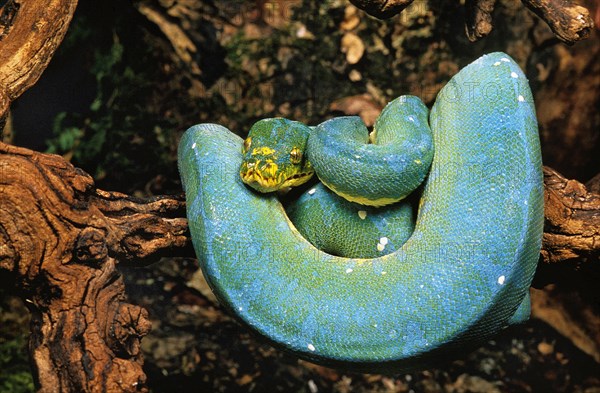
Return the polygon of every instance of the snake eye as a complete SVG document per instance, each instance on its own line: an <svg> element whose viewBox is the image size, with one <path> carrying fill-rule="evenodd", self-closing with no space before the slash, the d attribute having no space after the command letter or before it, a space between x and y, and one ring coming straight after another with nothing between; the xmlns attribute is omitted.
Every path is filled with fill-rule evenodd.
<svg viewBox="0 0 600 393"><path fill-rule="evenodd" d="M297 148L293 148L290 153L290 160L292 164L297 164L301 162L302 158L302 153L300 149L296 147Z"/></svg>
<svg viewBox="0 0 600 393"><path fill-rule="evenodd" d="M244 154L247 153L251 146L251 137L247 137L244 141L243 146L243 151L242 151Z"/></svg>

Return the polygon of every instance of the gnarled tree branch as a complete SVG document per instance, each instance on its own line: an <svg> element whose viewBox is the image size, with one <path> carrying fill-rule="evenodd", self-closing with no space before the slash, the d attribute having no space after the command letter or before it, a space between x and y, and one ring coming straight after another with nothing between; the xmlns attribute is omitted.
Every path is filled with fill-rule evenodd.
<svg viewBox="0 0 600 393"><path fill-rule="evenodd" d="M32 312L30 350L36 384L41 392L67 391L124 392L146 390L139 341L150 329L146 310L126 302L122 278L115 268L119 259L145 258L159 255L162 249L185 246L185 219L171 218L167 215L181 216L182 199L167 198L141 202L125 196L96 190L90 176L75 168L60 157L42 154L0 143L0 269L9 270L14 276L17 290ZM11 103L38 80L64 36L78 2L70 0L10 0L0 6L0 119L4 119ZM156 211L168 217L158 219L155 215Z"/></svg>
<svg viewBox="0 0 600 393"><path fill-rule="evenodd" d="M46 68L52 56L64 37L78 2L74 0L11 0L4 3L0 11L0 119L5 114L10 104L14 100L35 83Z"/></svg>
<svg viewBox="0 0 600 393"><path fill-rule="evenodd" d="M496 1L497 0L467 0L466 5L466 11L467 11L465 24L466 34L469 40L474 42L488 35L493 30L492 15Z"/></svg>
<svg viewBox="0 0 600 393"><path fill-rule="evenodd" d="M26 149L0 144L0 268L14 273L17 290L26 301L33 315L30 348L34 365L34 376L40 391L132 392L145 390L140 340L151 329L146 310L127 302L122 278L116 268L119 261L151 262L162 254L189 248L183 197L159 197L143 200L116 193L104 192L95 188L91 177L67 162L60 156L37 153Z"/></svg>
<svg viewBox="0 0 600 393"><path fill-rule="evenodd" d="M521 0L524 4L547 23L558 39L567 44L571 45L578 41L589 37L594 26L594 23L589 11L587 9L568 0Z"/></svg>
<svg viewBox="0 0 600 393"><path fill-rule="evenodd" d="M551 264L571 264L571 269L576 268L575 264L594 261L597 263L600 258L600 195L589 190L582 184L575 180L568 180L551 168L545 167L544 172L545 194L545 226L542 255L544 262Z"/></svg>
<svg viewBox="0 0 600 393"><path fill-rule="evenodd" d="M569 0L521 0L525 5L548 24L558 39L565 43L570 45L589 36L594 26L593 20L586 8L578 5ZM472 41L476 41L492 32L492 14L496 0L467 0L465 5L466 9L466 20L465 24L467 37ZM356 6L373 16L382 19L391 17L401 12L415 0L349 0Z"/></svg>

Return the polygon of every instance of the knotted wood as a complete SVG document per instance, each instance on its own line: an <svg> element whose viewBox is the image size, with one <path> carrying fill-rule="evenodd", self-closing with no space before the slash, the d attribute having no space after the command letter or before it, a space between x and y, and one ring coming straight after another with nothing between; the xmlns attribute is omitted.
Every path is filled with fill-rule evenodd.
<svg viewBox="0 0 600 393"><path fill-rule="evenodd" d="M77 4L77 0L8 0L1 3L0 10L0 115L4 115L11 103L38 80L41 74L46 68L56 49L62 41L70 23Z"/></svg>
<svg viewBox="0 0 600 393"><path fill-rule="evenodd" d="M155 260L162 254L187 247L189 243L183 198L161 197L141 200L117 193L106 192L96 189L90 176L74 167L59 156L38 153L0 143L0 269L11 271L15 278L15 290L26 302L32 314L30 348L34 369L34 378L40 391L85 392L123 392L144 391L145 376L142 370L141 338L148 333L150 326L146 310L127 302L123 280L116 268L118 263L127 262L138 264Z"/></svg>
<svg viewBox="0 0 600 393"><path fill-rule="evenodd" d="M60 157L42 154L0 143L0 269L8 271L14 276L14 291L24 299L32 314L30 345L34 381L40 392L125 392L146 390L139 341L150 329L146 311L126 301L122 278L116 269L117 261L160 255L160 250L171 245L185 244L185 219L170 220L157 214L169 215L171 210L182 208L181 200L168 198L140 202L124 195L97 191L90 176L75 168ZM2 127L10 104L37 81L66 33L77 3L71 0L8 0L0 5L0 121Z"/></svg>
<svg viewBox="0 0 600 393"><path fill-rule="evenodd" d="M569 45L586 38L590 35L594 25L593 20L588 9L568 0L522 0L523 4L531 10L548 24L558 39ZM467 37L472 41L476 41L488 35L493 30L492 15L496 0L465 0L466 19L465 24ZM414 0L350 0L354 5L375 17L382 19L389 18L401 12L412 4Z"/></svg>
<svg viewBox="0 0 600 393"><path fill-rule="evenodd" d="M555 265L566 265L570 269L577 269L577 264L584 263L597 263L600 258L600 194L590 190L580 182L567 179L551 168L544 167L545 199L545 228L543 238L542 258L545 263ZM589 188L595 187L596 182L592 182ZM598 180L600 184L600 177L596 176Z"/></svg>

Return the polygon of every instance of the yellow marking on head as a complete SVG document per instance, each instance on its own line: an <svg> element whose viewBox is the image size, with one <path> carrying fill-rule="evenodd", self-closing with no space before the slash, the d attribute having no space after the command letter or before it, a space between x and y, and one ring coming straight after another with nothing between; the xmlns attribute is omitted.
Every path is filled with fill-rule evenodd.
<svg viewBox="0 0 600 393"><path fill-rule="evenodd" d="M266 160L266 162L264 166L259 167L259 171L261 171L264 178L273 178L277 177L275 176L278 170L278 165L271 160Z"/></svg>
<svg viewBox="0 0 600 393"><path fill-rule="evenodd" d="M243 182L261 192L271 192L280 189L282 185L282 174L278 173L278 165L272 160L268 159L264 161L257 161L253 163L243 163L240 170L240 175Z"/></svg>
<svg viewBox="0 0 600 393"><path fill-rule="evenodd" d="M295 167L290 167L284 163L281 168L274 160L278 158L274 156L275 150L269 147L264 146L255 148L250 150L250 155L255 156L247 161L242 162L240 169L240 176L243 182L260 192L270 192L300 185L304 183L311 178L314 172L311 166L307 161L301 170L297 164ZM297 151L289 157L301 160L302 153Z"/></svg>
<svg viewBox="0 0 600 393"><path fill-rule="evenodd" d="M252 156L256 155L260 155L267 156L271 155L276 152L275 151L275 150L267 146L261 146L263 147L258 147L253 149L251 154Z"/></svg>

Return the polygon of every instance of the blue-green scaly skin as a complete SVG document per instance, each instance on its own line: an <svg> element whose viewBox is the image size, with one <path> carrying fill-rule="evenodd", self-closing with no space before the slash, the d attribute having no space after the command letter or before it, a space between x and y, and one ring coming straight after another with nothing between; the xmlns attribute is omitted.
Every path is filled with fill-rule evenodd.
<svg viewBox="0 0 600 393"><path fill-rule="evenodd" d="M307 151L308 157L320 180L326 185L342 196L353 196L360 191L363 204L379 206L381 198L389 199L384 205L403 199L421 184L427 173L433 157L432 137L428 124L428 108L415 96L401 96L388 104L375 122L374 129L376 136L375 144L368 144L369 134L364 122L358 117L337 117L324 122L312 130L312 134L308 140Z"/></svg>
<svg viewBox="0 0 600 393"><path fill-rule="evenodd" d="M460 71L439 94L430 116L435 152L420 204L415 230L406 243L394 253L374 259L361 259L334 257L316 249L300 235L289 222L276 197L257 194L244 185L239 178L242 140L223 127L212 124L195 125L184 134L179 147L179 166L186 193L189 224L196 252L207 280L222 304L247 325L267 338L279 348L291 351L299 356L328 365L370 371L385 369L397 372L425 365L469 344L486 340L506 326L517 309L526 308L523 302L535 270L540 250L543 221L543 192L539 140L533 102L526 78L515 62L503 53L493 53L477 60Z"/></svg>
<svg viewBox="0 0 600 393"><path fill-rule="evenodd" d="M404 200L384 208L380 208L362 205L348 201L332 192L320 182L286 207L286 211L290 219L306 239L317 248L330 254L356 258L372 258L388 254L399 248L412 234L414 227L414 216L412 204Z"/></svg>
<svg viewBox="0 0 600 393"><path fill-rule="evenodd" d="M433 157L433 139L428 120L429 111L419 98L412 96L401 96L387 104L376 121L371 136L362 120L355 116L333 118L313 128L308 139L307 156L312 157L311 164L326 187L321 182L285 207L289 217L299 231L309 242L327 253L339 256L357 258L373 258L388 254L398 249L408 239L414 228L413 205L403 199L419 186L427 174ZM386 205L384 209L348 201L345 197L366 204ZM279 135L272 140L287 139L287 135Z"/></svg>

